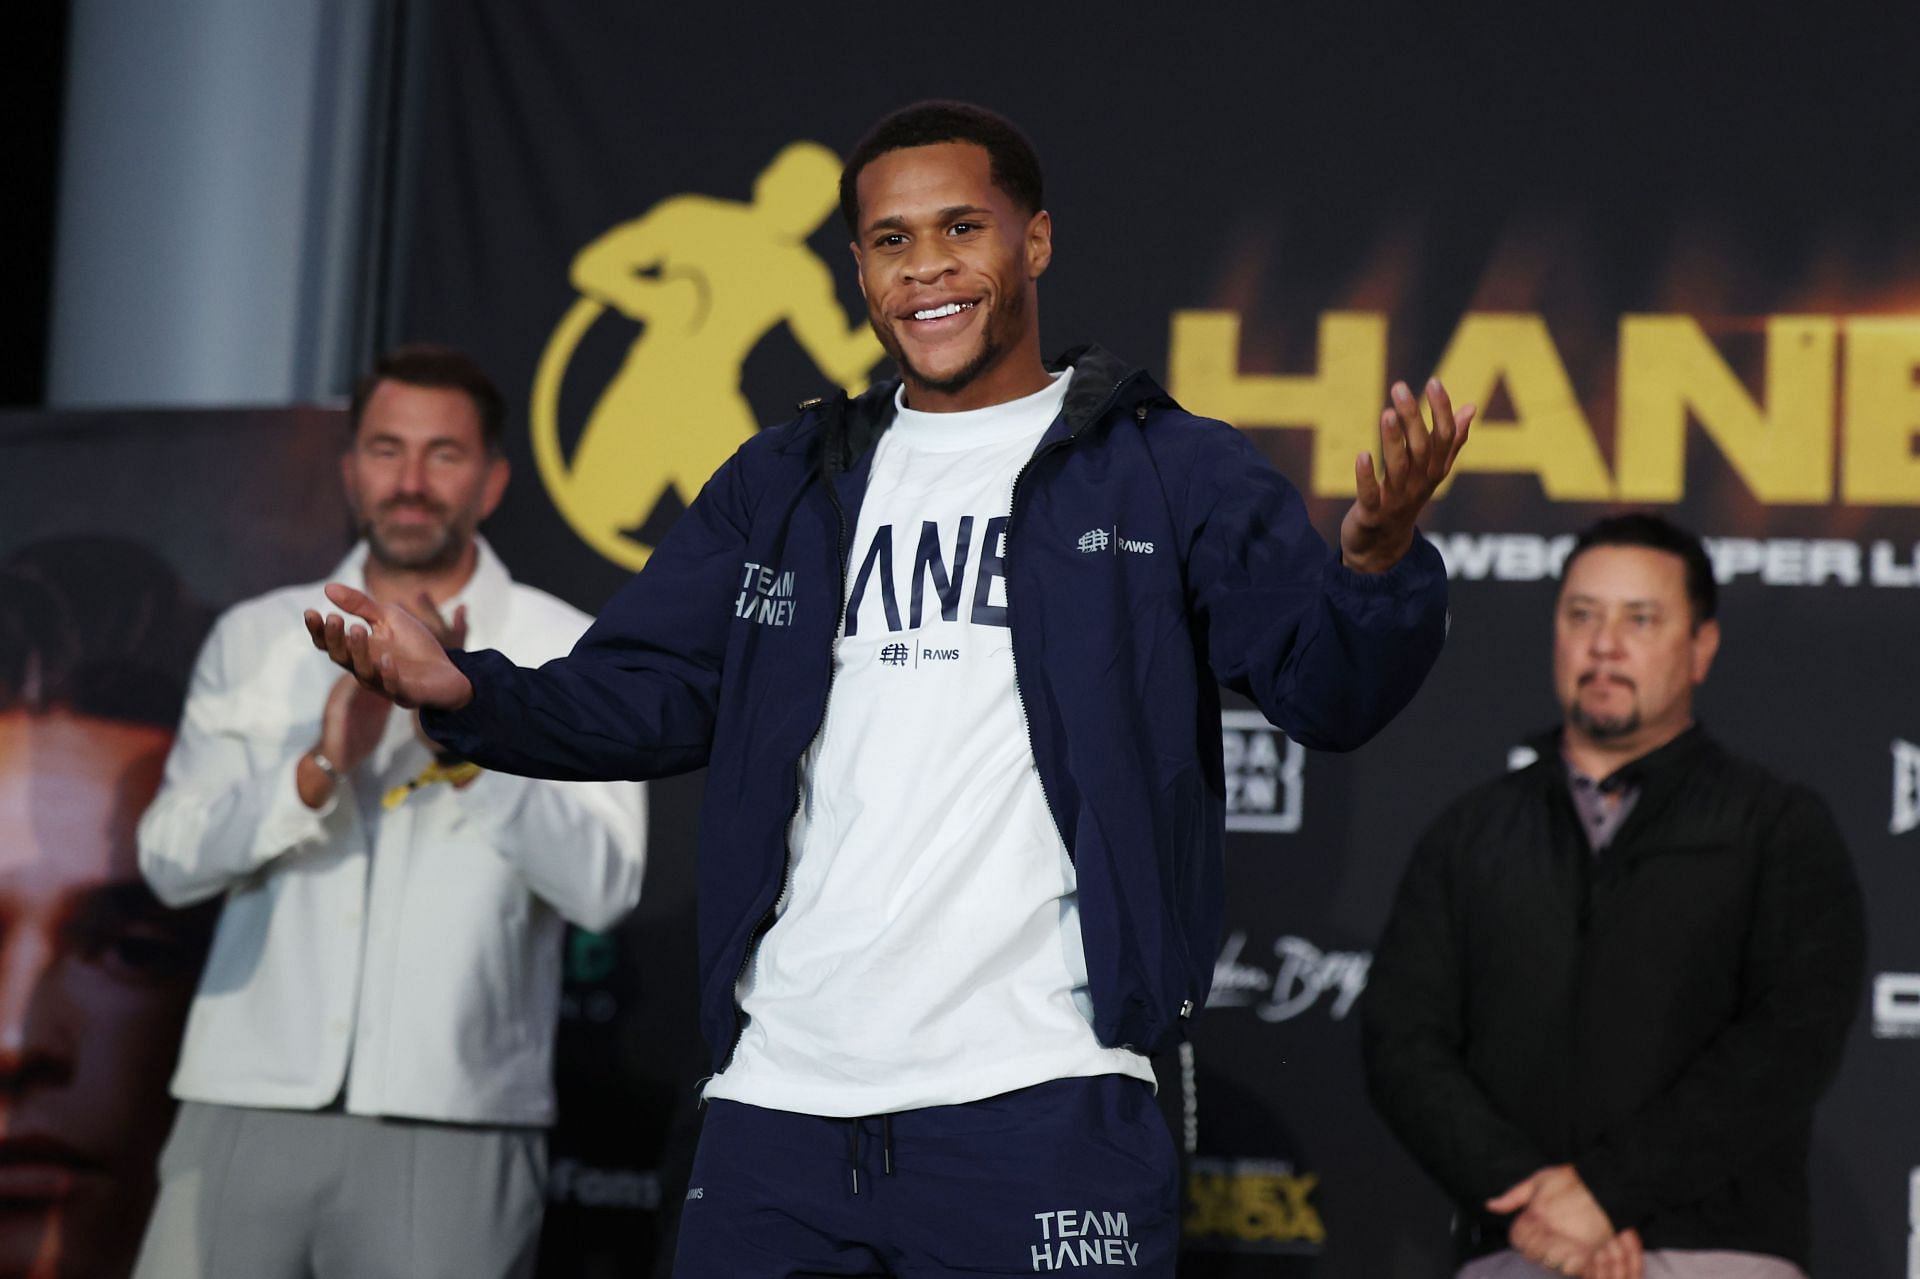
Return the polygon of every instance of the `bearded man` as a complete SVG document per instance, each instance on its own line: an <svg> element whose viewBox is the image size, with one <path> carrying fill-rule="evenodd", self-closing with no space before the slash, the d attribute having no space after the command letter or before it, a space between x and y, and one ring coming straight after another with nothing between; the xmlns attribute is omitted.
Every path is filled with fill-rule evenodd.
<svg viewBox="0 0 1920 1279"><path fill-rule="evenodd" d="M545 1129L555 1118L551 1055L559 1004L564 924L606 929L637 902L643 867L643 796L637 784L536 781L475 769L421 735L415 717L342 675L299 640L300 613L323 596L314 584L282 589L233 607L202 650L160 792L139 826L139 864L154 893L173 906L221 899L221 918L190 1014L172 1091L183 1103L160 1164L161 1186L136 1274L152 1279L398 1275L514 1279L531 1275L544 1203ZM565 603L513 580L476 529L498 504L508 480L499 392L462 353L413 345L383 356L356 389L341 476L362 537L331 575L414 617L441 644L482 641L534 663L565 653L589 620Z"/></svg>

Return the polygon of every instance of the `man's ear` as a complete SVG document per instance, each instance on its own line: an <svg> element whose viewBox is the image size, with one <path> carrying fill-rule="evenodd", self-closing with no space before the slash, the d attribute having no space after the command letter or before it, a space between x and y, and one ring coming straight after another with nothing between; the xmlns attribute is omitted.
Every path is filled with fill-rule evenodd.
<svg viewBox="0 0 1920 1279"><path fill-rule="evenodd" d="M1034 214L1027 225L1025 241L1028 277L1037 280L1049 266L1052 254L1052 231L1050 214L1044 209Z"/></svg>
<svg viewBox="0 0 1920 1279"><path fill-rule="evenodd" d="M863 298L866 294L866 286L864 278L864 262L861 247L857 241L849 241L848 248L855 260L857 279Z"/></svg>
<svg viewBox="0 0 1920 1279"><path fill-rule="evenodd" d="M1692 682L1696 685L1703 683L1720 646L1721 631L1716 620L1708 619L1696 628L1692 637L1691 668Z"/></svg>
<svg viewBox="0 0 1920 1279"><path fill-rule="evenodd" d="M501 501L510 478L511 466L505 455L495 454L490 461L484 489L480 517L483 521L493 513Z"/></svg>
<svg viewBox="0 0 1920 1279"><path fill-rule="evenodd" d="M349 507L357 520L361 514L361 504L353 465L355 449L350 445L341 455L340 461L342 488Z"/></svg>

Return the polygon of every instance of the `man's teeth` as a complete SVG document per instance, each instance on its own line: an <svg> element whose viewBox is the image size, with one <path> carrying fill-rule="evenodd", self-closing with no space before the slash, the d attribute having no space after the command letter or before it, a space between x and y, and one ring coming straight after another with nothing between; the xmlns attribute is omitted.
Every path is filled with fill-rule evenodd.
<svg viewBox="0 0 1920 1279"><path fill-rule="evenodd" d="M914 312L914 320L931 320L946 317L974 307L975 303L971 302L953 302L940 307Z"/></svg>

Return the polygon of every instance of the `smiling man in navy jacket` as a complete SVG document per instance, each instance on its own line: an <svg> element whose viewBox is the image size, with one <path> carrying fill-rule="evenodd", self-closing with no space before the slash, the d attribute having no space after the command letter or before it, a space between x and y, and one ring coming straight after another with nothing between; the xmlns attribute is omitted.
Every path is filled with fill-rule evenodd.
<svg viewBox="0 0 1920 1279"><path fill-rule="evenodd" d="M1445 630L1445 571L1413 522L1463 446L1472 414L1428 384L1432 430L1404 384L1381 417L1379 458L1356 458L1357 497L1331 554L1297 493L1234 428L1188 415L1142 373L1095 346L1041 360L1036 285L1053 255L1037 157L1009 122L964 103L920 103L883 120L847 161L841 196L872 324L902 375L858 398L821 400L738 450L569 657L528 671L491 652L445 654L424 627L343 587L330 597L369 626L308 614L313 639L369 686L416 706L439 741L490 768L552 778L646 778L708 766L699 905L703 1023L717 1071L680 1237L676 1275L1027 1273L1110 1265L1170 1274L1178 1235L1175 1154L1151 1096L1147 1055L1172 1043L1208 991L1222 913L1223 788L1217 683L1250 697L1297 741L1326 750L1359 746L1408 702L1438 654Z"/></svg>

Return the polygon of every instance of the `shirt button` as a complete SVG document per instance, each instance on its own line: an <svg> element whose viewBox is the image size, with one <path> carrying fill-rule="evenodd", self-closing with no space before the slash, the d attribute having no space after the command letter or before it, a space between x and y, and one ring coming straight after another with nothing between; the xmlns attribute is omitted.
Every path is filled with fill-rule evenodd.
<svg viewBox="0 0 1920 1279"><path fill-rule="evenodd" d="M348 1028L347 1023L341 1019L334 1019L329 1022L328 1027L329 1033L337 1037L346 1035Z"/></svg>

